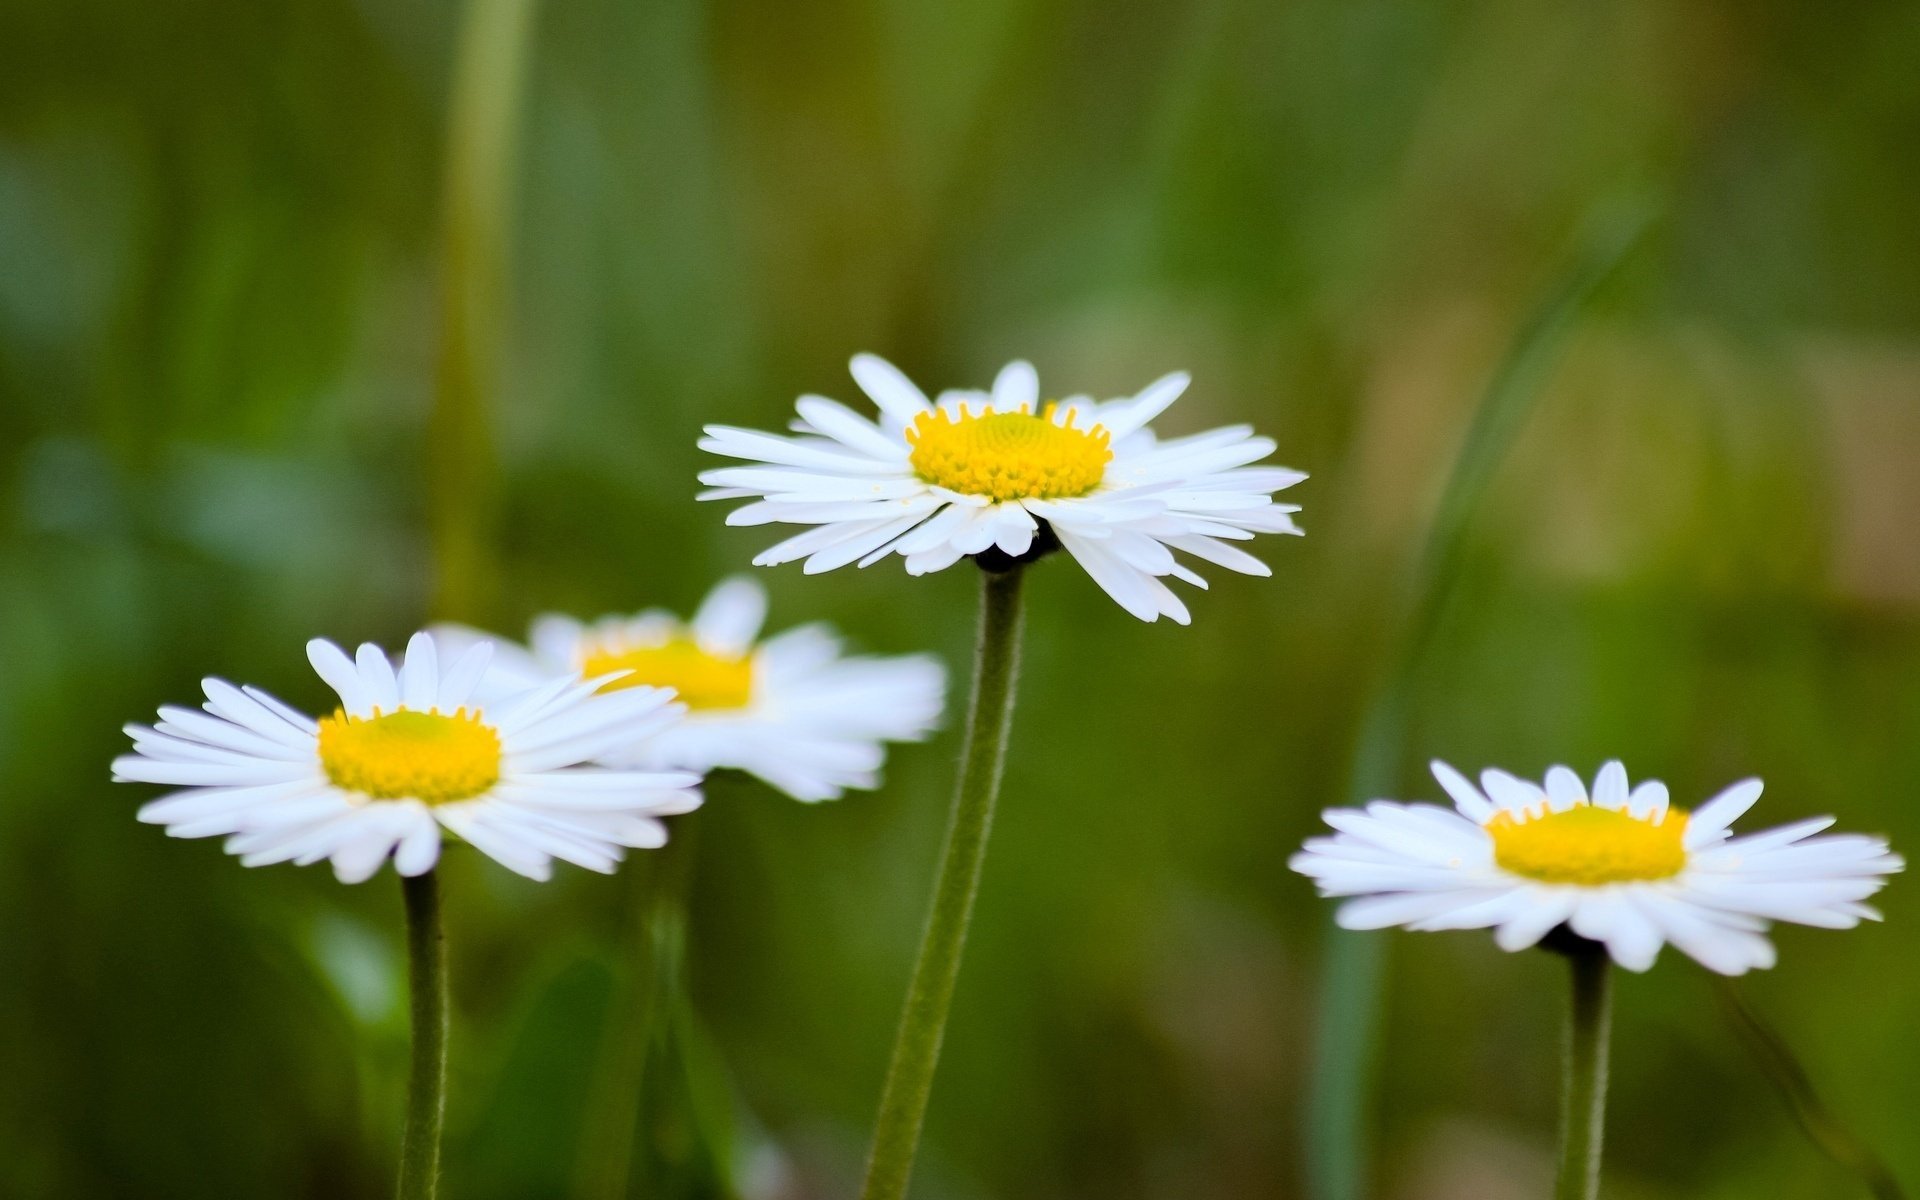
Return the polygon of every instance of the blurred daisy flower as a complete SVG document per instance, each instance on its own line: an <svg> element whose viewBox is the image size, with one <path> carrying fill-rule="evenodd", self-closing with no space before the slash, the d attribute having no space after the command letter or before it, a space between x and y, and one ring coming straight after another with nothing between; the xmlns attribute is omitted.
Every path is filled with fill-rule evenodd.
<svg viewBox="0 0 1920 1200"><path fill-rule="evenodd" d="M423 875L436 865L445 829L517 873L544 881L554 858L609 873L628 847L659 847L667 838L659 816L690 811L700 803L695 774L587 768L605 753L672 728L680 714L669 692L648 687L604 692L605 679L568 676L535 687L502 688L494 677L491 645L481 643L445 656L431 634L418 633L397 666L376 645L361 645L355 659L324 639L307 644L312 667L340 698L340 709L315 721L257 689L207 678L203 708L161 707L155 726L128 725L135 752L113 761L114 779L183 788L143 807L138 816L178 837L228 836L226 848L247 866L328 860L343 883L364 882L390 857L402 876Z"/></svg>
<svg viewBox="0 0 1920 1200"><path fill-rule="evenodd" d="M1416 930L1495 928L1495 942L1509 952L1534 945L1559 925L1604 947L1621 967L1644 972L1667 942L1716 972L1732 976L1773 965L1776 953L1764 933L1773 920L1844 929L1880 915L1863 902L1905 865L1882 838L1858 835L1818 835L1834 822L1826 816L1735 838L1729 828L1762 794L1758 779L1734 784L1691 813L1670 805L1665 785L1646 781L1630 790L1624 766L1614 760L1600 769L1590 795L1575 772L1561 765L1548 770L1543 787L1494 769L1484 772L1479 789L1444 762L1431 764L1434 775L1456 808L1382 801L1323 814L1337 835L1310 840L1289 865L1315 880L1322 895L1352 898L1338 910L1338 924L1351 930L1400 926Z"/></svg>
<svg viewBox="0 0 1920 1200"><path fill-rule="evenodd" d="M818 395L799 399L793 437L711 425L699 445L712 453L756 464L704 471L702 499L757 498L727 516L733 526L779 523L813 526L757 555L756 566L803 559L808 574L899 555L911 575L941 570L969 555L1008 564L1063 547L1114 600L1135 617L1189 622L1188 610L1163 580L1167 576L1205 588L1204 579L1175 559L1175 551L1246 574L1269 575L1270 568L1233 544L1261 533L1299 534L1292 517L1299 507L1273 503L1272 494L1306 478L1298 470L1252 465L1275 451L1275 443L1239 425L1163 442L1147 426L1186 390L1186 374L1168 375L1133 397L1098 403L1083 395L1042 404L1037 374L1025 361L1002 369L989 392L948 390L932 401L895 367L872 355L854 357L851 373L879 410L879 423Z"/></svg>
<svg viewBox="0 0 1920 1200"><path fill-rule="evenodd" d="M686 719L659 734L640 733L604 758L613 765L694 770L741 769L803 802L837 799L848 789L876 788L887 742L920 740L937 724L944 705L945 673L938 660L928 656L847 657L837 636L826 624L808 624L760 639L767 610L767 593L757 581L735 576L711 590L689 623L660 608L586 623L550 614L534 621L527 649L499 642L495 671L502 684L514 687L577 675L599 676L627 672L604 686L611 692L642 685L671 689L688 708ZM438 631L443 639L475 640L488 635L449 626Z"/></svg>

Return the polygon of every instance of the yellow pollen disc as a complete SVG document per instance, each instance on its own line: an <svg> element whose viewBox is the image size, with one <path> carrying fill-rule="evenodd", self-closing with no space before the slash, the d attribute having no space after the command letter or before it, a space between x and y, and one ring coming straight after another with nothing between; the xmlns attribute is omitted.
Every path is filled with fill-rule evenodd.
<svg viewBox="0 0 1920 1200"><path fill-rule="evenodd" d="M1112 458L1109 432L1097 425L1085 430L1056 425L1051 418L1055 406L1049 405L1040 417L1026 411L969 415L940 410L918 414L905 436L913 448L909 461L921 479L957 492L988 497L1000 502L1027 499L1059 499L1086 495L1098 487Z"/></svg>
<svg viewBox="0 0 1920 1200"><path fill-rule="evenodd" d="M338 712L319 721L318 752L326 776L337 787L379 799L417 799L432 805L468 799L486 792L500 779L501 743L495 728L481 722L479 713L462 708L451 715L407 709L363 719Z"/></svg>
<svg viewBox="0 0 1920 1200"><path fill-rule="evenodd" d="M677 638L662 645L630 649L598 648L590 650L582 660L582 672L587 678L622 670L632 672L603 686L603 692L639 686L670 687L691 710L741 709L751 702L753 685L753 662L751 656L732 658L709 654L688 638Z"/></svg>
<svg viewBox="0 0 1920 1200"><path fill-rule="evenodd" d="M1594 886L1611 883L1659 880L1679 874L1688 860L1683 841L1689 817L1683 810L1670 808L1658 822L1635 817L1624 811L1584 805L1535 817L1501 810L1484 826L1494 839L1496 862L1508 871L1545 882Z"/></svg>

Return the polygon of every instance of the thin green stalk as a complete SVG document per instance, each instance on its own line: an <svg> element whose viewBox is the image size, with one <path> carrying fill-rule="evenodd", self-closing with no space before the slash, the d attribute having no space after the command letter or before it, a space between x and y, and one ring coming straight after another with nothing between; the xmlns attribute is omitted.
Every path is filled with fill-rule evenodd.
<svg viewBox="0 0 1920 1200"><path fill-rule="evenodd" d="M1716 994L1724 1014L1767 1078L1779 1092L1802 1130L1820 1151L1838 1165L1857 1176L1868 1193L1878 1200L1905 1200L1906 1194L1885 1161L1871 1146L1847 1127L1821 1100L1807 1072L1783 1037L1748 1004L1733 981L1715 976Z"/></svg>
<svg viewBox="0 0 1920 1200"><path fill-rule="evenodd" d="M673 902L665 896L681 873L664 855L678 853L678 823L670 845L643 865L635 864L628 870L627 902L622 906L631 918L631 944L616 980L608 1014L611 1042L587 1105L578 1168L577 1194L584 1200L619 1200L629 1194L634 1148L651 1042L661 1015L656 981L661 967L654 933L656 908Z"/></svg>
<svg viewBox="0 0 1920 1200"><path fill-rule="evenodd" d="M497 391L506 287L513 170L517 150L521 94L530 40L532 0L469 0L460 35L450 105L444 197L440 356L428 432L429 518L435 551L434 614L443 619L474 619L484 608L490 573L485 565L493 504L491 414Z"/></svg>
<svg viewBox="0 0 1920 1200"><path fill-rule="evenodd" d="M632 1191L636 1143L649 1088L665 1081L664 1072L657 1070L674 1038L673 1024L679 1009L688 1003L684 965L686 942L686 895L693 875L700 813L676 818L670 843L630 868L624 914L630 921L630 946L617 979L609 1010L610 1042L603 1069L592 1087L582 1139L576 1193L584 1200L620 1200ZM715 774L706 783L709 803L720 776Z"/></svg>
<svg viewBox="0 0 1920 1200"><path fill-rule="evenodd" d="M406 1112L397 1195L400 1200L431 1200L437 1193L446 1098L448 1011L446 952L441 917L437 871L429 870L421 875L401 879L407 919L411 1029L411 1054Z"/></svg>
<svg viewBox="0 0 1920 1200"><path fill-rule="evenodd" d="M1363 720L1349 776L1353 799L1361 804L1394 791L1402 765L1413 681L1427 645L1442 624L1464 556L1470 520L1559 361L1562 349L1595 295L1647 229L1653 211L1640 197L1596 213L1576 263L1529 316L1489 381L1460 450L1428 534L1403 591L1404 616L1378 688ZM1329 936L1316 1015L1316 1038L1304 1122L1307 1195L1312 1200L1360 1200L1367 1192L1367 1165L1371 1157L1367 1126L1388 960L1387 942L1377 934L1333 930Z"/></svg>
<svg viewBox="0 0 1920 1200"><path fill-rule="evenodd" d="M907 1190L961 960L1000 783L1013 706L1019 652L1021 566L999 573L983 573L982 604L966 738L952 813L928 920L899 1026L875 1124L862 1200L900 1200Z"/></svg>
<svg viewBox="0 0 1920 1200"><path fill-rule="evenodd" d="M1610 1028L1611 961L1604 946L1582 940L1567 951L1572 985L1572 998L1566 1050L1561 1147L1554 1200L1595 1200L1598 1196L1603 1142Z"/></svg>

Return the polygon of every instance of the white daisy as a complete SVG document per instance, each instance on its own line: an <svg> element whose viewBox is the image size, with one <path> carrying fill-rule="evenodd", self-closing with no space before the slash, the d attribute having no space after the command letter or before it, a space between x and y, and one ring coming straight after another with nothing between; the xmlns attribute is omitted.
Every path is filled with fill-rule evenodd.
<svg viewBox="0 0 1920 1200"><path fill-rule="evenodd" d="M1482 773L1482 791L1445 763L1432 763L1434 776L1455 801L1455 809L1375 800L1363 810L1336 809L1323 814L1337 835L1309 840L1289 866L1315 880L1322 895L1352 898L1338 910L1338 923L1349 930L1401 926L1417 930L1494 928L1497 945L1510 951L1532 946L1564 922L1574 934L1606 945L1615 962L1644 972L1668 941L1712 970L1732 976L1773 965L1776 951L1763 934L1773 920L1844 929L1880 915L1863 902L1905 865L1882 838L1857 835L1814 836L1834 823L1831 817L1814 818L1760 833L1731 837L1730 827L1762 794L1759 779L1735 783L1692 813L1670 806L1665 785L1647 781L1630 790L1624 767L1616 760L1601 767L1590 796L1576 773L1560 765L1548 770L1544 788L1496 769Z"/></svg>
<svg viewBox="0 0 1920 1200"><path fill-rule="evenodd" d="M514 682L529 683L582 673L592 676L629 672L606 685L610 690L645 684L672 689L690 710L685 720L656 736L636 738L602 760L618 765L707 771L723 767L745 770L801 801L837 799L847 790L877 787L887 741L919 741L937 724L943 708L945 681L942 665L931 656L845 657L840 640L825 624L809 624L758 641L767 610L767 592L754 580L737 576L714 587L689 624L660 609L588 623L550 614L533 622L528 651L501 642L495 671ZM471 630L441 629L442 639L484 637Z"/></svg>
<svg viewBox="0 0 1920 1200"><path fill-rule="evenodd" d="M1174 558L1174 550L1245 574L1269 575L1269 567L1229 542L1249 540L1257 533L1301 533L1291 517L1299 506L1275 504L1270 495L1307 477L1296 470L1252 464L1274 452L1275 443L1240 425L1161 442L1147 426L1188 387L1186 374L1170 374L1133 397L1101 403L1081 395L1041 406L1037 374L1025 361L1005 366L988 392L947 391L935 403L891 364L869 354L852 359L852 375L881 412L878 424L823 396L801 397L793 437L709 425L701 448L758 465L704 471L702 499L759 498L729 514L729 525L784 523L814 526L760 553L756 566L804 559L808 574L899 554L911 575L941 570L972 554L1006 563L1063 546L1125 610L1149 622L1163 615L1187 624L1188 610L1162 580L1169 575L1205 588L1202 578Z"/></svg>
<svg viewBox="0 0 1920 1200"><path fill-rule="evenodd" d="M581 768L614 747L672 727L680 712L667 691L647 688L601 693L605 679L567 676L477 705L474 697L501 692L491 677L492 645L481 643L444 658L431 634L415 634L398 668L376 645L361 645L356 660L325 639L308 643L308 657L321 678L339 694L340 709L316 722L259 690L207 678L203 710L162 706L156 726L128 725L136 752L113 761L114 779L184 788L143 807L138 816L178 837L229 836L226 848L248 866L329 859L342 882L365 881L391 856L400 875L422 875L438 861L443 827L519 874L544 881L555 858L609 873L628 847L659 847L667 838L659 816L690 811L699 805L696 774Z"/></svg>

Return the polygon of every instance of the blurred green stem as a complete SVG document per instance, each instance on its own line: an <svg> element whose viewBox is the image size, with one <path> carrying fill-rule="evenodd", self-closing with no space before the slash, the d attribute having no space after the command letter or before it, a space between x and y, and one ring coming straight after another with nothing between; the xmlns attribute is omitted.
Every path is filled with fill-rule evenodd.
<svg viewBox="0 0 1920 1200"><path fill-rule="evenodd" d="M873 1136L861 1200L898 1200L905 1195L921 1132L977 890L1001 777L1013 706L1021 626L1020 592L1023 567L984 573L974 679L958 783L931 908L892 1053Z"/></svg>
<svg viewBox="0 0 1920 1200"><path fill-rule="evenodd" d="M1608 1073L1611 980L1609 955L1603 945L1579 939L1567 951L1573 990L1566 1050L1560 1158L1554 1200L1596 1200L1599 1191Z"/></svg>
<svg viewBox="0 0 1920 1200"><path fill-rule="evenodd" d="M648 870L630 869L626 912L631 922L631 942L609 1011L612 1046L589 1100L581 1150L578 1193L585 1200L622 1200L632 1192L636 1140L649 1089L666 1083L664 1068L672 1067L684 1023L693 1021L686 979L686 898L694 871L700 813L676 817L669 845L645 857ZM688 1099L689 1117L706 1173L722 1195L732 1195L730 1149L725 1132L711 1129L706 1114ZM707 779L708 803L727 773L717 771Z"/></svg>
<svg viewBox="0 0 1920 1200"><path fill-rule="evenodd" d="M442 925L437 871L430 870L420 875L401 879L407 919L411 1029L411 1051L407 1108L397 1194L400 1200L432 1200L437 1191L446 1097L448 1010L446 955Z"/></svg>
<svg viewBox="0 0 1920 1200"><path fill-rule="evenodd" d="M450 106L445 174L440 356L428 433L429 515L435 553L434 615L442 619L474 620L484 608L490 574L486 565L487 536L491 524L493 456L489 417L498 387L499 359L507 270L513 170L518 138L520 100L530 39L532 0L469 0L460 36Z"/></svg>

